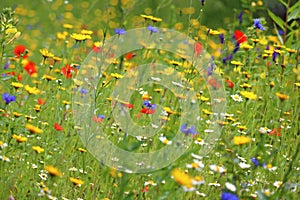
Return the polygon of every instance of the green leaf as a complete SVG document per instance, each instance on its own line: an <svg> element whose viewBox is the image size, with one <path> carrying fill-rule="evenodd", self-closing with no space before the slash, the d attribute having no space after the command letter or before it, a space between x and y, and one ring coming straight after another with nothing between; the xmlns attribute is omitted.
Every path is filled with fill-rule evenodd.
<svg viewBox="0 0 300 200"><path fill-rule="evenodd" d="M296 3L288 9L288 13L290 13L294 11L295 10L299 10L300 6L300 1L299 1Z"/></svg>
<svg viewBox="0 0 300 200"><path fill-rule="evenodd" d="M274 14L273 12L268 9L268 13L269 15L276 24L283 30L285 29L284 26L285 22L279 17Z"/></svg>
<svg viewBox="0 0 300 200"><path fill-rule="evenodd" d="M288 14L288 22L294 19L297 19L299 17L300 9L296 9L292 11Z"/></svg>
<svg viewBox="0 0 300 200"><path fill-rule="evenodd" d="M280 34L279 33L279 32L275 24L274 24L277 36L283 46L284 43L283 40Z"/></svg>
<svg viewBox="0 0 300 200"><path fill-rule="evenodd" d="M288 4L282 0L279 0L287 9L288 5Z"/></svg>

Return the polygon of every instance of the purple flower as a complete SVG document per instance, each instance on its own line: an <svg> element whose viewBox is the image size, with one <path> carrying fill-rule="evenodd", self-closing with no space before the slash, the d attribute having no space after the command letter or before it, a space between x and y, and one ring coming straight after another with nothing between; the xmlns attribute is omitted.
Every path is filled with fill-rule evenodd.
<svg viewBox="0 0 300 200"><path fill-rule="evenodd" d="M278 30L279 35L283 36L284 35L284 31L282 30Z"/></svg>
<svg viewBox="0 0 300 200"><path fill-rule="evenodd" d="M152 33L150 34L155 33L159 32L158 31L158 28L156 27L154 27L150 25L146 28Z"/></svg>
<svg viewBox="0 0 300 200"><path fill-rule="evenodd" d="M98 114L97 118L99 118L104 119L105 117L105 115L102 115Z"/></svg>
<svg viewBox="0 0 300 200"><path fill-rule="evenodd" d="M143 105L147 107L148 109L155 110L156 106L156 104L151 104L151 102L147 100L146 99L143 103Z"/></svg>
<svg viewBox="0 0 300 200"><path fill-rule="evenodd" d="M6 104L10 104L8 103L12 102L16 101L16 97L12 95L10 95L6 92L2 94L2 97Z"/></svg>
<svg viewBox="0 0 300 200"><path fill-rule="evenodd" d="M10 65L10 61L9 60L5 63L4 68L4 70L8 69Z"/></svg>
<svg viewBox="0 0 300 200"><path fill-rule="evenodd" d="M83 88L78 92L82 95L85 96L86 95L88 91L84 88Z"/></svg>
<svg viewBox="0 0 300 200"><path fill-rule="evenodd" d="M254 165L257 166L259 165L259 162L256 158L252 157L251 160Z"/></svg>
<svg viewBox="0 0 300 200"><path fill-rule="evenodd" d="M224 43L225 37L224 39L224 34L220 34L219 37L221 44L225 44Z"/></svg>
<svg viewBox="0 0 300 200"><path fill-rule="evenodd" d="M114 30L115 34L121 35L125 35L126 33L125 29L121 28L117 28Z"/></svg>
<svg viewBox="0 0 300 200"><path fill-rule="evenodd" d="M260 21L261 20L257 18L255 19L254 20L254 27L261 30L265 30L265 29L262 25Z"/></svg>
<svg viewBox="0 0 300 200"><path fill-rule="evenodd" d="M221 199L222 200L238 200L239 199L237 195L229 192L222 192Z"/></svg>
<svg viewBox="0 0 300 200"><path fill-rule="evenodd" d="M205 0L200 0L200 1L202 5L203 7L205 3Z"/></svg>
<svg viewBox="0 0 300 200"><path fill-rule="evenodd" d="M242 18L244 13L244 11L241 11L238 15L239 23L242 24L243 20Z"/></svg>
<svg viewBox="0 0 300 200"><path fill-rule="evenodd" d="M189 129L187 124L183 124L180 129L181 131L182 132L187 135L188 134L196 135L197 133L195 126L191 126Z"/></svg>
<svg viewBox="0 0 300 200"><path fill-rule="evenodd" d="M275 62L276 64L276 59L278 54L275 50L272 55L272 59L274 63Z"/></svg>
<svg viewBox="0 0 300 200"><path fill-rule="evenodd" d="M239 50L240 44L238 43L236 43L234 48L233 53L235 53Z"/></svg>

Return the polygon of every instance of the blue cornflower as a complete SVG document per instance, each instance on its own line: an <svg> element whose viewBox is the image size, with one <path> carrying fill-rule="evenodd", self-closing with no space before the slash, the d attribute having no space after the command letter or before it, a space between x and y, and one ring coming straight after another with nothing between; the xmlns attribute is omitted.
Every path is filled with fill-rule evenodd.
<svg viewBox="0 0 300 200"><path fill-rule="evenodd" d="M234 48L233 53L235 53L239 50L240 46L240 44L238 43L236 43Z"/></svg>
<svg viewBox="0 0 300 200"><path fill-rule="evenodd" d="M83 88L79 91L81 95L85 96L86 95L88 91L84 88Z"/></svg>
<svg viewBox="0 0 300 200"><path fill-rule="evenodd" d="M156 27L154 27L150 25L146 28L152 33L150 34L155 33L159 32L158 31L158 28Z"/></svg>
<svg viewBox="0 0 300 200"><path fill-rule="evenodd" d="M221 199L222 200L238 200L239 199L237 195L229 192L222 192Z"/></svg>
<svg viewBox="0 0 300 200"><path fill-rule="evenodd" d="M181 132L182 132L187 135L188 134L196 135L197 133L195 126L191 126L189 129L187 124L183 124L180 128Z"/></svg>
<svg viewBox="0 0 300 200"><path fill-rule="evenodd" d="M243 20L242 18L244 13L244 11L241 11L238 15L239 23L242 24Z"/></svg>
<svg viewBox="0 0 300 200"><path fill-rule="evenodd" d="M275 62L276 64L276 59L278 54L275 50L272 55L272 59L274 63Z"/></svg>
<svg viewBox="0 0 300 200"><path fill-rule="evenodd" d="M12 95L10 95L6 92L2 94L2 97L6 104L10 104L8 103L12 102L16 101L16 97Z"/></svg>
<svg viewBox="0 0 300 200"><path fill-rule="evenodd" d="M146 99L143 103L143 105L147 107L148 109L155 110L156 106L156 104L151 104L151 102L147 100Z"/></svg>
<svg viewBox="0 0 300 200"><path fill-rule="evenodd" d="M225 44L224 43L225 37L224 39L224 34L220 34L219 37L221 44Z"/></svg>
<svg viewBox="0 0 300 200"><path fill-rule="evenodd" d="M114 30L115 34L121 35L125 35L126 33L125 29L121 28L117 28Z"/></svg>
<svg viewBox="0 0 300 200"><path fill-rule="evenodd" d="M251 158L252 163L256 166L260 165L259 164L259 162L256 158L252 157L254 158Z"/></svg>
<svg viewBox="0 0 300 200"><path fill-rule="evenodd" d="M265 29L262 24L261 25L260 19L256 18L255 20L254 18L254 27L261 30L265 30Z"/></svg>
<svg viewBox="0 0 300 200"><path fill-rule="evenodd" d="M102 115L98 114L97 118L99 118L104 119L105 117L105 115Z"/></svg>

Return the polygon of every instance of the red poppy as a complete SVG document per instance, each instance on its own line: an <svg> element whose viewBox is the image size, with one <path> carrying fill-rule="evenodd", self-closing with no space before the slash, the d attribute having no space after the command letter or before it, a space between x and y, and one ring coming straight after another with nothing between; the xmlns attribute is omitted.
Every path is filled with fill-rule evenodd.
<svg viewBox="0 0 300 200"><path fill-rule="evenodd" d="M103 118L95 116L93 116L92 120L96 122L102 122L103 120Z"/></svg>
<svg viewBox="0 0 300 200"><path fill-rule="evenodd" d="M25 60L28 56L26 51L26 47L23 45L17 45L14 49L14 53L17 58L20 58L22 56Z"/></svg>
<svg viewBox="0 0 300 200"><path fill-rule="evenodd" d="M20 73L17 78L20 83L22 80L22 75Z"/></svg>
<svg viewBox="0 0 300 200"><path fill-rule="evenodd" d="M143 108L139 111L142 113L147 114L151 114L155 113L155 110L152 110L147 108Z"/></svg>
<svg viewBox="0 0 300 200"><path fill-rule="evenodd" d="M141 192L148 192L149 190L149 186L147 185L146 187L141 190Z"/></svg>
<svg viewBox="0 0 300 200"><path fill-rule="evenodd" d="M55 122L54 127L57 131L62 131L63 129L64 128L57 123L56 124Z"/></svg>
<svg viewBox="0 0 300 200"><path fill-rule="evenodd" d="M15 72L11 71L13 72L8 72L5 74L15 76Z"/></svg>
<svg viewBox="0 0 300 200"><path fill-rule="evenodd" d="M37 100L39 105L41 105L45 104L45 100L41 99L39 99Z"/></svg>
<svg viewBox="0 0 300 200"><path fill-rule="evenodd" d="M24 68L28 73L30 76L35 73L36 73L36 70L35 63L31 61L29 61L25 66Z"/></svg>
<svg viewBox="0 0 300 200"><path fill-rule="evenodd" d="M123 105L130 109L132 109L134 106L132 104L128 103Z"/></svg>
<svg viewBox="0 0 300 200"><path fill-rule="evenodd" d="M240 44L246 41L247 41L247 37L242 31L236 30L235 29L234 36L238 44Z"/></svg>
<svg viewBox="0 0 300 200"><path fill-rule="evenodd" d="M129 52L129 53L125 55L125 59L127 60L131 60L132 58L136 56L136 54L131 52Z"/></svg>
<svg viewBox="0 0 300 200"><path fill-rule="evenodd" d="M213 88L217 89L215 88L220 88L221 86L220 82L216 79L214 78L212 78L208 80L208 84L210 84Z"/></svg>
<svg viewBox="0 0 300 200"><path fill-rule="evenodd" d="M227 85L229 88L233 88L234 87L234 83L230 80L226 80L227 84Z"/></svg>
<svg viewBox="0 0 300 200"><path fill-rule="evenodd" d="M93 46L92 51L96 53L97 53L101 52L101 48L97 47L98 46Z"/></svg>
<svg viewBox="0 0 300 200"><path fill-rule="evenodd" d="M62 71L62 72L67 79L71 78L72 76L72 72L76 72L76 69L72 67L68 64L60 70Z"/></svg>
<svg viewBox="0 0 300 200"><path fill-rule="evenodd" d="M280 134L281 128L275 129L274 127L273 130L267 134L272 135L281 136L281 132Z"/></svg>
<svg viewBox="0 0 300 200"><path fill-rule="evenodd" d="M194 50L194 54L195 56L199 56L202 52L203 48L201 44L198 42L196 42L195 45Z"/></svg>

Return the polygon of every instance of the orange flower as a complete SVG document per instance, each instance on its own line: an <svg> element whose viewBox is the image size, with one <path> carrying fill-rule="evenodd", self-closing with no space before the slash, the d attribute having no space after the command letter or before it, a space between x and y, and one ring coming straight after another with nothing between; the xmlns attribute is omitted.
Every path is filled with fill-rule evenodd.
<svg viewBox="0 0 300 200"><path fill-rule="evenodd" d="M62 173L56 168L52 166L46 166L45 169L50 175L55 176L61 177L62 175Z"/></svg>

